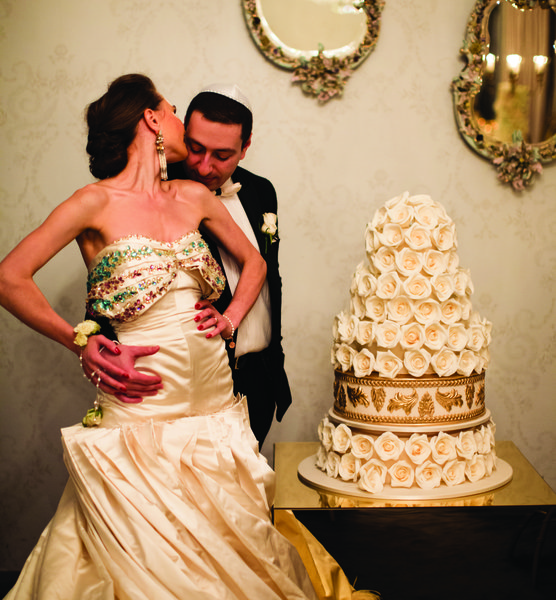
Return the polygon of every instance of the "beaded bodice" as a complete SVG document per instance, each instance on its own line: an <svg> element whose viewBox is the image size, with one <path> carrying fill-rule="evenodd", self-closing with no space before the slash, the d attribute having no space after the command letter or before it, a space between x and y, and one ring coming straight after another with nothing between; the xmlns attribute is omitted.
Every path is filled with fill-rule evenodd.
<svg viewBox="0 0 556 600"><path fill-rule="evenodd" d="M127 322L137 317L151 305L165 295L180 271L188 270L198 272L203 290L203 297L210 299L217 299L225 287L225 278L219 265L213 258L206 243L197 229L170 243L162 242L145 236L135 235L114 241L103 249L93 260L89 268L87 306L89 312L95 315L104 316L119 322Z"/></svg>

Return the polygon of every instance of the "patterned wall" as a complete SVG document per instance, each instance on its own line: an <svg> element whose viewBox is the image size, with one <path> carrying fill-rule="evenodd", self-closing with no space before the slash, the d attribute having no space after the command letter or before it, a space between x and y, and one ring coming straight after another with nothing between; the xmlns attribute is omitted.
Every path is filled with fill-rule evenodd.
<svg viewBox="0 0 556 600"><path fill-rule="evenodd" d="M4 255L63 199L90 180L85 151L84 106L103 93L108 81L125 72L140 71L152 76L162 93L184 113L189 99L205 83L237 80L255 105L255 133L244 166L273 180L280 202L281 265L284 282L284 346L295 402L282 423L274 426L263 451L271 458L273 441L316 440L316 424L332 404L332 373L329 360L333 316L347 305L351 273L364 254L364 226L382 202L404 191L428 194L444 204L458 228L460 263L470 269L475 287L474 306L494 324L491 367L487 376L487 402L497 424L497 439L512 439L545 479L556 488L556 369L555 298L556 249L553 233L556 222L556 165L548 168L532 189L520 194L497 182L493 168L469 150L456 133L449 84L461 68L459 50L473 0L387 0L378 48L353 76L342 99L320 106L289 83L289 73L271 66L258 52L247 33L238 0L94 0L0 0L0 257ZM1 539L0 568L18 569L55 508L66 478L58 430L79 420L92 401L93 389L81 376L75 356L23 326L5 311L0 311L0 482ZM37 281L54 307L71 323L82 320L85 270L75 243L70 245L38 274Z"/></svg>

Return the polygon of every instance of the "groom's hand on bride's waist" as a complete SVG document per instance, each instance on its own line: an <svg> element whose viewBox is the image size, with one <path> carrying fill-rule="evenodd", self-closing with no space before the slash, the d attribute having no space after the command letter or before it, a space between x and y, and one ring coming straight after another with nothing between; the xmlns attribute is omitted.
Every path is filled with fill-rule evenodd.
<svg viewBox="0 0 556 600"><path fill-rule="evenodd" d="M123 402L130 403L138 403L142 401L143 397L156 395L163 386L160 375L146 373L135 370L135 363L138 358L155 354L159 350L159 346L129 346L116 343L101 335L90 336L87 344L82 353L82 365L85 376L105 392L113 395Z"/></svg>

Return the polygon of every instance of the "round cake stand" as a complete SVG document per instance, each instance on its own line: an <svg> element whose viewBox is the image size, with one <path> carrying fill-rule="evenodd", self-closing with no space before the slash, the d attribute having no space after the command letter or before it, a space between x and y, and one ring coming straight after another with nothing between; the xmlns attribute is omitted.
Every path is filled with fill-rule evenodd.
<svg viewBox="0 0 556 600"><path fill-rule="evenodd" d="M401 488L385 485L381 493L371 493L362 489L354 482L348 482L328 476L316 466L316 455L312 455L303 460L298 467L298 476L304 484L315 489L343 496L349 496L368 499L409 500L414 501L444 499L482 494L491 491L504 485L512 479L512 468L508 463L499 458L496 459L496 468L491 475L473 483L467 482L451 487L444 484L432 489L423 489L415 487L409 488Z"/></svg>

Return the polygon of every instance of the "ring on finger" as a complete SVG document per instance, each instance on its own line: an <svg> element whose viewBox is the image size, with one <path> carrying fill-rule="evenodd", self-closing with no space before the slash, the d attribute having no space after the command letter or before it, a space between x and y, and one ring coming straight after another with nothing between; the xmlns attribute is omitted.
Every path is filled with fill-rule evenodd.
<svg viewBox="0 0 556 600"><path fill-rule="evenodd" d="M101 381L101 377L100 373L101 372L97 373L97 378L96 387L99 388Z"/></svg>

